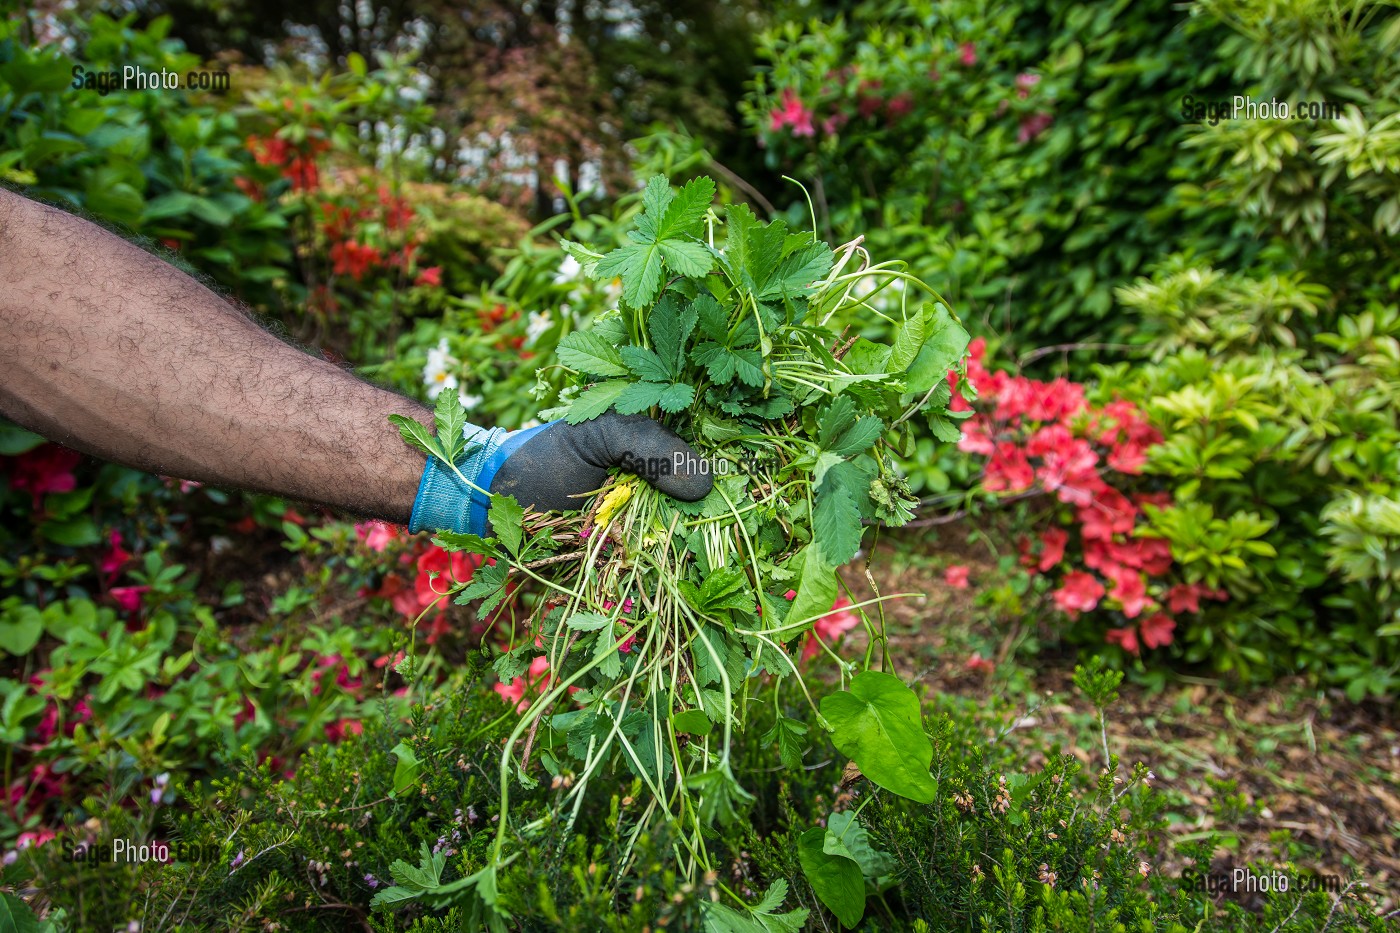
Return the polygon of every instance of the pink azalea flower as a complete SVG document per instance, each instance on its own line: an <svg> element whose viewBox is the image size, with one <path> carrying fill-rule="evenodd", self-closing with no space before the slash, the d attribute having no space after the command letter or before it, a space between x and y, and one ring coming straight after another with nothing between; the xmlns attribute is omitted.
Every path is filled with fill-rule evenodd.
<svg viewBox="0 0 1400 933"><path fill-rule="evenodd" d="M1105 636L1106 643L1119 645L1125 650L1134 655L1139 654L1140 649L1136 632L1132 627L1117 629L1110 629L1106 631Z"/></svg>
<svg viewBox="0 0 1400 933"><path fill-rule="evenodd" d="M498 682L493 688L506 702L515 704L517 712L524 712L531 704L525 697L527 690L542 687L548 683L549 662L547 657L539 656L532 661L528 673L529 681L521 677L515 677L510 685Z"/></svg>
<svg viewBox="0 0 1400 933"><path fill-rule="evenodd" d="M1135 618L1153 603L1146 591L1142 575L1136 571L1123 570L1118 575L1111 595L1121 604L1123 614L1129 618Z"/></svg>
<svg viewBox="0 0 1400 933"><path fill-rule="evenodd" d="M76 481L72 471L81 460L81 454L54 444L45 444L14 459L10 467L9 483L11 488L17 491L26 491L31 494L33 507L37 512L41 507L43 496L52 493L70 492L76 487Z"/></svg>
<svg viewBox="0 0 1400 933"><path fill-rule="evenodd" d="M1064 529L1051 527L1045 531L1041 539L1042 550L1037 567L1041 572L1046 572L1062 561L1069 536Z"/></svg>
<svg viewBox="0 0 1400 933"><path fill-rule="evenodd" d="M787 126L791 128L792 135L796 137L816 135L812 121L814 113L806 107L790 87L783 91L781 106L770 111L770 130L777 131Z"/></svg>
<svg viewBox="0 0 1400 933"><path fill-rule="evenodd" d="M1168 608L1174 613L1200 613L1199 599L1204 593L1205 588L1197 584L1182 583L1172 586L1167 593Z"/></svg>
<svg viewBox="0 0 1400 933"><path fill-rule="evenodd" d="M819 653L821 649L818 641L829 645L835 643L841 635L860 624L859 616L847 608L851 605L844 595L838 597L833 606L832 611L815 621L811 630L805 639L801 656L803 661L808 661Z"/></svg>
<svg viewBox="0 0 1400 933"><path fill-rule="evenodd" d="M339 743L348 735L360 735L364 732L362 723L352 719L342 718L325 726L325 734L328 741L332 743Z"/></svg>
<svg viewBox="0 0 1400 933"><path fill-rule="evenodd" d="M953 565L946 568L944 572L944 582L949 586L955 589L966 589L969 585L969 580L970 568L965 565Z"/></svg>
<svg viewBox="0 0 1400 933"><path fill-rule="evenodd" d="M441 267L437 266L423 268L419 273L415 281L416 286L429 287L440 287L442 283Z"/></svg>
<svg viewBox="0 0 1400 933"><path fill-rule="evenodd" d="M783 599L790 601L794 600L796 595L796 591L794 589L790 589L783 594Z"/></svg>
<svg viewBox="0 0 1400 933"><path fill-rule="evenodd" d="M1052 593L1053 600L1060 609L1072 616L1081 611L1090 611L1097 607L1099 601L1105 594L1105 590L1101 583L1091 574L1080 571L1072 571L1064 577L1061 587Z"/></svg>
<svg viewBox="0 0 1400 933"><path fill-rule="evenodd" d="M978 61L975 44L971 42L967 42L960 45L959 50L959 59L962 65L966 67L973 67Z"/></svg>
<svg viewBox="0 0 1400 933"><path fill-rule="evenodd" d="M1158 612L1144 620L1140 625L1143 643L1149 648L1158 648L1171 644L1176 624L1172 618L1164 613Z"/></svg>
<svg viewBox="0 0 1400 933"><path fill-rule="evenodd" d="M376 552L383 552L387 546L399 536L399 526L376 520L355 524L356 535L372 550Z"/></svg>
<svg viewBox="0 0 1400 933"><path fill-rule="evenodd" d="M122 548L122 536L119 531L113 530L109 538L109 550L104 554L99 563L99 571L107 577L108 582L114 580L133 555Z"/></svg>

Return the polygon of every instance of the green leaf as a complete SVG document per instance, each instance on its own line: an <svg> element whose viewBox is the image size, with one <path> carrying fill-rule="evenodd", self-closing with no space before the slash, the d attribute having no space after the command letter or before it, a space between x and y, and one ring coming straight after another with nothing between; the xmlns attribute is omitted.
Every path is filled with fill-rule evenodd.
<svg viewBox="0 0 1400 933"><path fill-rule="evenodd" d="M816 242L801 248L783 260L777 271L756 296L760 299L779 297L793 297L805 294L830 271L833 263L833 253L826 243Z"/></svg>
<svg viewBox="0 0 1400 933"><path fill-rule="evenodd" d="M868 497L868 484L862 481L861 472L849 461L844 461L830 468L816 491L813 519L814 538L827 562L834 566L840 566L850 561L859 549L863 530L857 496Z"/></svg>
<svg viewBox="0 0 1400 933"><path fill-rule="evenodd" d="M914 693L895 676L884 672L865 671L852 678L850 690L828 695L821 700L821 712L833 734L833 742L841 752L854 760L867 778L882 788L922 803L932 803L936 794L936 785L929 772L933 746L921 726L920 704Z"/></svg>
<svg viewBox="0 0 1400 933"><path fill-rule="evenodd" d="M455 392L444 391L439 393L435 411L436 439L447 460L455 463L465 448L467 443L464 434L466 423L466 414Z"/></svg>
<svg viewBox="0 0 1400 933"><path fill-rule="evenodd" d="M818 897L844 927L854 928L863 917L865 902L865 883L861 868L854 860L840 855L835 855L825 852L826 828L817 827L804 832L798 839L798 855L805 875Z"/></svg>
<svg viewBox="0 0 1400 933"><path fill-rule="evenodd" d="M523 539L523 526L524 510L513 496L505 496L492 494L490 498L490 504L488 512L488 521L494 535L501 544L512 554L518 555Z"/></svg>
<svg viewBox="0 0 1400 933"><path fill-rule="evenodd" d="M703 736L709 733L713 728L713 723L701 709L692 709L673 715L672 724L676 732Z"/></svg>
<svg viewBox="0 0 1400 933"><path fill-rule="evenodd" d="M593 659L603 659L596 669L603 677L610 681L618 678L622 670L621 658L616 639L610 628L599 632L595 637Z"/></svg>
<svg viewBox="0 0 1400 933"><path fill-rule="evenodd" d="M695 396L694 388L688 384L674 383L665 389L657 401L663 411L674 414L686 410L693 403Z"/></svg>
<svg viewBox="0 0 1400 933"><path fill-rule="evenodd" d="M462 552L494 557L499 553L492 539L483 538L477 535L446 530L439 530L432 539L433 543L450 552Z"/></svg>
<svg viewBox="0 0 1400 933"><path fill-rule="evenodd" d="M634 414L642 412L659 403L662 396L667 390L667 386L661 384L646 382L639 382L628 385L619 395L615 403L616 410L621 414Z"/></svg>
<svg viewBox="0 0 1400 933"><path fill-rule="evenodd" d="M101 539L100 533L93 519L86 516L65 521L47 521L41 524L39 529L45 538L58 544L70 547L83 547L97 544Z"/></svg>
<svg viewBox="0 0 1400 933"><path fill-rule="evenodd" d="M716 821L725 826L731 825L740 819L742 812L752 804L755 798L740 786L727 765L688 775L685 786L699 797L698 809L703 823L709 826Z"/></svg>
<svg viewBox="0 0 1400 933"><path fill-rule="evenodd" d="M5 609L0 618L0 649L14 656L24 655L33 649L43 634L43 616L34 606L21 604Z"/></svg>
<svg viewBox="0 0 1400 933"><path fill-rule="evenodd" d="M684 347L695 327L698 313L694 308L687 306L684 311L680 310L672 297L664 295L649 315L647 325L656 352L666 368L666 375L655 381L672 381L678 377L684 360Z"/></svg>
<svg viewBox="0 0 1400 933"><path fill-rule="evenodd" d="M600 630L611 625L611 620L593 612L577 612L568 619L566 624L569 629L579 631L587 632Z"/></svg>
<svg viewBox="0 0 1400 933"><path fill-rule="evenodd" d="M0 895L0 929L9 933L40 933L41 928L40 921L26 903L14 894L4 893Z"/></svg>
<svg viewBox="0 0 1400 933"><path fill-rule="evenodd" d="M7 456L17 456L41 446L46 441L42 437L3 420L0 420L0 455Z"/></svg>
<svg viewBox="0 0 1400 933"><path fill-rule="evenodd" d="M393 788L390 796L397 797L417 784L422 765L414 752L406 743L401 742L390 751L398 758L393 777ZM394 864L403 864L401 861Z"/></svg>
<svg viewBox="0 0 1400 933"><path fill-rule="evenodd" d="M896 329L891 351L884 370L891 373L900 373L907 369L914 360L923 346L929 321L926 307L901 323Z"/></svg>
<svg viewBox="0 0 1400 933"><path fill-rule="evenodd" d="M724 567L707 575L699 590L699 604L695 607L702 613L712 613L728 609L751 610L756 602L750 588L748 579L742 570L732 567Z"/></svg>
<svg viewBox="0 0 1400 933"><path fill-rule="evenodd" d="M667 267L677 274L693 278L698 278L708 275L713 266L713 255L702 243L677 239L670 239L658 242L658 247Z"/></svg>
<svg viewBox="0 0 1400 933"><path fill-rule="evenodd" d="M817 618L830 611L834 604L838 593L838 580L834 566L827 561L820 545L813 543L806 547L788 565L798 571L798 582L794 599L790 606L787 618L792 623L811 618Z"/></svg>
<svg viewBox="0 0 1400 933"><path fill-rule="evenodd" d="M875 848L871 843L867 830L859 824L854 813L848 811L831 814L827 821L827 834L823 850L830 854L842 855L852 859L860 866L866 879L875 884L892 873L895 866L893 859L886 853Z"/></svg>
<svg viewBox="0 0 1400 933"><path fill-rule="evenodd" d="M475 600L492 597L497 594L503 594L504 586L508 575L509 565L501 560L493 564L484 564L474 570L470 581L465 588L458 593L454 601L460 605L465 605ZM491 610L483 607L478 611L483 614ZM440 591L446 587L439 587Z"/></svg>
<svg viewBox="0 0 1400 933"><path fill-rule="evenodd" d="M823 449L830 449L836 438L850 428L856 422L856 409L854 400L849 395L838 395L823 410L819 419L818 444Z"/></svg>
<svg viewBox="0 0 1400 933"><path fill-rule="evenodd" d="M861 418L835 438L824 450L845 457L849 457L867 450L879 440L885 430L885 423L878 417L868 415Z"/></svg>
<svg viewBox="0 0 1400 933"><path fill-rule="evenodd" d="M712 340L722 344L728 339L728 324L727 317L723 309L714 297L706 293L700 295L691 303L690 307L696 315L700 330Z"/></svg>
<svg viewBox="0 0 1400 933"><path fill-rule="evenodd" d="M799 720L784 716L780 716L773 725L761 738L761 742L766 745L778 744L780 760L785 767L794 770L801 767L808 727Z"/></svg>
<svg viewBox="0 0 1400 933"><path fill-rule="evenodd" d="M634 346L623 346L620 351L621 356L628 369L639 378L656 382L667 382L674 378L674 371L671 365L664 362L661 357L651 350Z"/></svg>
<svg viewBox="0 0 1400 933"><path fill-rule="evenodd" d="M663 240L687 233L698 232L699 224L704 218L714 198L715 188L714 181L703 175L687 182L678 193L672 197L655 232L655 239ZM648 183L648 195L652 194L654 186L665 185L669 194L669 181L662 175L656 175ZM647 211L651 213L651 203Z"/></svg>
<svg viewBox="0 0 1400 933"><path fill-rule="evenodd" d="M575 399L570 406L565 416L567 423L574 425L582 423L597 417L607 412L630 383L622 380L611 380L596 385Z"/></svg>
<svg viewBox="0 0 1400 933"><path fill-rule="evenodd" d="M560 361L566 366L590 374L602 376L625 376L629 374L618 348L606 342L600 337L588 331L575 331L561 339L556 351Z"/></svg>
<svg viewBox="0 0 1400 933"><path fill-rule="evenodd" d="M440 459L446 459L437 441L426 427L416 420L397 414L389 415L389 421L398 427L401 437L411 446L430 457L436 457Z"/></svg>
<svg viewBox="0 0 1400 933"><path fill-rule="evenodd" d="M964 356L970 341L968 333L953 317L946 307L938 303L931 311L926 311L929 315L928 332L925 342L918 352L909 369L906 385L906 392L922 396L940 382L946 379L948 371Z"/></svg>
<svg viewBox="0 0 1400 933"><path fill-rule="evenodd" d="M595 268L595 276L602 279L621 278L623 285L623 299L628 306L635 308L643 307L652 300L660 287L663 262L663 256L655 244L632 243L611 251L598 262Z"/></svg>

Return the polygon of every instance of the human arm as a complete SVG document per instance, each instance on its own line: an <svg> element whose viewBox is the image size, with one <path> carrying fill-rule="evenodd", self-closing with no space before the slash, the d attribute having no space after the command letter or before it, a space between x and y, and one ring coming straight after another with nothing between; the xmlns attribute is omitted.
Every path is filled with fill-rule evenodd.
<svg viewBox="0 0 1400 933"><path fill-rule="evenodd" d="M148 471L311 501L397 522L409 521L424 469L424 457L403 443L387 419L399 413L431 426L431 413L416 402L362 381L346 370L302 352L264 331L237 308L177 269L91 223L0 189L0 415L76 450ZM690 448L652 421L615 418L589 427L550 426L524 447L516 436L482 479L489 486L496 473L523 504L558 505L561 491L575 496L597 487L606 469L639 450L665 454ZM657 483L685 499L709 491L708 477L668 477ZM447 524L466 519L447 507L434 509L429 517Z"/></svg>

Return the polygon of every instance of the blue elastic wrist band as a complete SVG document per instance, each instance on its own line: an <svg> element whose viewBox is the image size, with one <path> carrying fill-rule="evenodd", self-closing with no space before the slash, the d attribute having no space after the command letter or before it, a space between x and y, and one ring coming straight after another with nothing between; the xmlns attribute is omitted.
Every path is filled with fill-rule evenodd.
<svg viewBox="0 0 1400 933"><path fill-rule="evenodd" d="M511 433L499 428L487 429L469 423L464 430L469 452L457 462L457 472L480 490L464 484L457 474L431 456L424 469L409 523L410 532L445 529L481 535L486 534L491 483L500 468L514 451L536 434L558 422L550 423Z"/></svg>

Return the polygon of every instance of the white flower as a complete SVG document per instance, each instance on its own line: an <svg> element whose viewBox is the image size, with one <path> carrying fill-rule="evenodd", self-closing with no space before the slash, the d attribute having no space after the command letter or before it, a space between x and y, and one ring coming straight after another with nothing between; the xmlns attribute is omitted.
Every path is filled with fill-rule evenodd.
<svg viewBox="0 0 1400 933"><path fill-rule="evenodd" d="M467 411L473 411L483 400L483 396L479 395L474 395L466 393L465 389L459 389L458 394L459 401L462 407Z"/></svg>
<svg viewBox="0 0 1400 933"><path fill-rule="evenodd" d="M457 362L449 355L447 339L443 337L436 347L429 350L427 362L423 370L423 377L429 399L436 399L444 389L455 390L458 386L458 378L450 372L450 367Z"/></svg>
<svg viewBox="0 0 1400 933"><path fill-rule="evenodd" d="M552 326L552 317L548 311L531 311L529 315L526 331L525 346L531 346Z"/></svg>
<svg viewBox="0 0 1400 933"><path fill-rule="evenodd" d="M571 255L566 254L554 277L554 284L567 284L577 279L582 269L580 263Z"/></svg>

